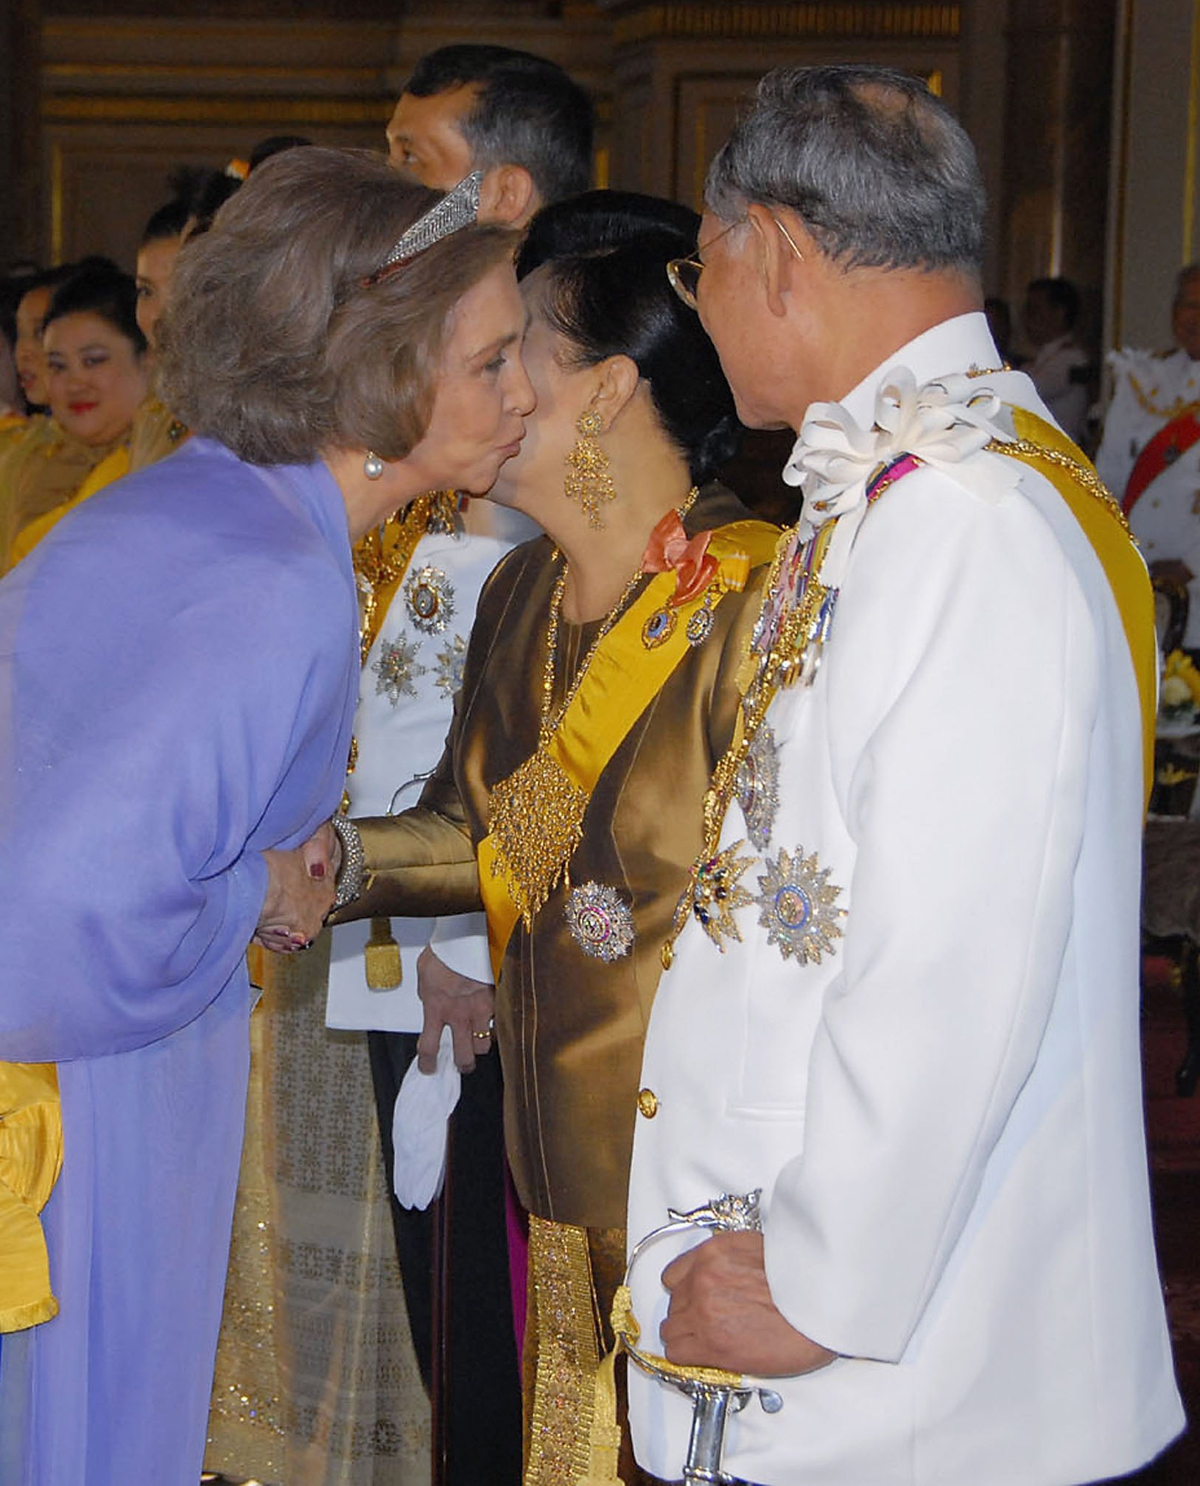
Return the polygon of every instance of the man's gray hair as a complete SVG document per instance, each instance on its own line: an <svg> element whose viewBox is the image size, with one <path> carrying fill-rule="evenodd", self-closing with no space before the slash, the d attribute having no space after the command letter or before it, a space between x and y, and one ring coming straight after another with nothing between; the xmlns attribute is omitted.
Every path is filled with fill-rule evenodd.
<svg viewBox="0 0 1200 1486"><path fill-rule="evenodd" d="M820 249L845 268L956 269L978 274L982 265L984 193L973 146L960 124L919 79L890 69L862 65L774 69L760 81L754 106L738 123L710 166L706 189L706 205L725 222L740 220L750 202L790 208L798 215Z"/></svg>

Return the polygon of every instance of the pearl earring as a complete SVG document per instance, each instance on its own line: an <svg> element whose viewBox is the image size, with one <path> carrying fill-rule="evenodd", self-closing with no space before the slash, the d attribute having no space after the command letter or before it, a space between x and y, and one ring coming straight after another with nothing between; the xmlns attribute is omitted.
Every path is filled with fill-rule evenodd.
<svg viewBox="0 0 1200 1486"><path fill-rule="evenodd" d="M366 457L364 461L363 470L365 477L369 480L378 480L383 475L385 467L384 461L372 451L367 451Z"/></svg>

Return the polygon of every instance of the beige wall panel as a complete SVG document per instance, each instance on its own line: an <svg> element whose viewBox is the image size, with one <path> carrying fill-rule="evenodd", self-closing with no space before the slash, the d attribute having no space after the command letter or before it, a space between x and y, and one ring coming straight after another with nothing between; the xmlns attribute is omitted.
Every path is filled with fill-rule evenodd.
<svg viewBox="0 0 1200 1486"><path fill-rule="evenodd" d="M916 44L901 47L858 43L833 44L819 42L770 48L698 48L667 61L663 70L671 72L673 62L679 69L672 78L674 157L668 193L699 209L703 198L703 186L708 164L728 134L739 112L752 96L759 79L770 67L781 65L818 65L843 62L871 62L890 66L928 78L953 107L958 90L957 52L952 48Z"/></svg>
<svg viewBox="0 0 1200 1486"><path fill-rule="evenodd" d="M230 108L228 122L161 119L155 122L98 120L48 124L44 139L48 208L47 236L49 257L55 262L70 260L87 253L102 252L132 271L140 233L149 214L168 199L168 176L180 164L222 169L231 158L244 157L254 143L272 133L303 133L318 143L345 147L376 146L382 137L381 125L311 123L302 112L281 115L263 111L259 119L247 120L240 108Z"/></svg>

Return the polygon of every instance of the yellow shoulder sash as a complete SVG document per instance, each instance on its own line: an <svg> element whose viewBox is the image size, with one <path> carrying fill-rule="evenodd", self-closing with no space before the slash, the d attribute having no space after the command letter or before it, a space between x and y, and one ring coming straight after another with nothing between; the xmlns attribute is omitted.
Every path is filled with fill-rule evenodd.
<svg viewBox="0 0 1200 1486"><path fill-rule="evenodd" d="M1147 570L1119 507L1079 449L1057 428L1026 409L1012 407L1017 444L994 443L991 447L1031 465L1048 478L1067 504L1100 561L1116 601L1126 637L1141 703L1145 797L1148 803L1152 783L1157 700L1158 659L1155 635L1153 594Z"/></svg>
<svg viewBox="0 0 1200 1486"><path fill-rule="evenodd" d="M670 605L678 578L670 569L654 577L596 648L585 676L551 736L541 742L535 754L492 790L488 832L477 851L494 975L498 976L507 943L519 918L528 924L562 877L581 838L584 813L595 785L628 733L690 649L689 625L704 609L710 613L728 592L743 589L751 568L769 560L779 533L769 524L751 519L714 530L706 550L717 560L717 572L705 589L676 608Z"/></svg>
<svg viewBox="0 0 1200 1486"><path fill-rule="evenodd" d="M57 525L60 520L92 496L129 473L130 466L128 446L120 445L109 453L92 469L72 496L57 506L25 525L14 539L10 552L10 564L14 566L27 555Z"/></svg>

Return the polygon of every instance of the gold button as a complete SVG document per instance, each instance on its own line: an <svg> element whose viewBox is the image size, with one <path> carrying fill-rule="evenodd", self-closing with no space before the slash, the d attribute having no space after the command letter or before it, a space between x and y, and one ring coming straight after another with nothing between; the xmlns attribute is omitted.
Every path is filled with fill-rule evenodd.
<svg viewBox="0 0 1200 1486"><path fill-rule="evenodd" d="M658 1099L654 1091L649 1088L644 1088L639 1091L637 1102L639 1111L645 1118L650 1119L654 1118L658 1110Z"/></svg>

